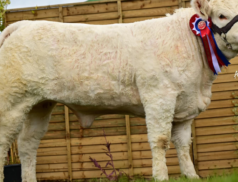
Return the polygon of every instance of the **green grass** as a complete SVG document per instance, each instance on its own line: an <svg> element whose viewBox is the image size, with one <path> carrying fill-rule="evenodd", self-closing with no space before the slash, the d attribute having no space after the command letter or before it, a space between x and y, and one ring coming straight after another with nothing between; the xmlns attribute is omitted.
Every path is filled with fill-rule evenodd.
<svg viewBox="0 0 238 182"><path fill-rule="evenodd" d="M187 177L174 178L170 178L170 180L165 182L238 182L238 172L234 172L234 173L229 175L217 176L215 175L212 177L200 179L195 179L193 180L185 178ZM130 180L125 176L122 177L116 181L113 182L159 182L151 179L145 179L142 177L135 177L134 179ZM104 178L100 178L102 179L96 179L78 180L73 180L73 182L112 182ZM48 181L39 181L42 182L62 182L67 180L62 180L50 181L46 180Z"/></svg>
<svg viewBox="0 0 238 182"><path fill-rule="evenodd" d="M166 182L238 182L238 173L236 172L232 173L234 174L220 176L216 176L200 179L187 179L186 177L174 178L171 177L169 181ZM121 177L117 182L151 182L159 182L151 179L145 179L141 177L137 177L132 180L130 180L126 177ZM110 181L104 178L102 179L93 179L89 181L91 182L108 182ZM77 182L76 180L75 182Z"/></svg>

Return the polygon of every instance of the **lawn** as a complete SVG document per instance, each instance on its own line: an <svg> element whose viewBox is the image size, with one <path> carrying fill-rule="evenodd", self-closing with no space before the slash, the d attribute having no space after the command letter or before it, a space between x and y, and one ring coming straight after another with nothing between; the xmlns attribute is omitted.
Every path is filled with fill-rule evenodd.
<svg viewBox="0 0 238 182"><path fill-rule="evenodd" d="M185 178L187 177L173 178L169 178L171 179L167 182L238 182L238 173L234 173L230 175L217 176L209 177L210 178L196 179L192 180L190 179ZM155 182L154 180L150 180L141 178L136 178L138 179L133 180L133 182ZM119 182L128 182L128 179L124 178L124 179L122 178L117 181Z"/></svg>
<svg viewBox="0 0 238 182"><path fill-rule="evenodd" d="M170 180L166 182L238 182L238 174L236 171L235 173L228 175L219 176L215 176L207 178L199 179L195 179L193 180L185 178L187 177L174 178L170 178ZM137 177L132 180L130 180L126 177L121 177L121 178L114 182L150 182L156 182L158 181L147 179L145 179L141 177ZM73 182L110 182L110 181L104 178L100 178L102 179L98 179L82 180L73 180ZM61 181L44 181L45 182L63 182L63 180ZM44 182L42 181L40 181L40 182Z"/></svg>

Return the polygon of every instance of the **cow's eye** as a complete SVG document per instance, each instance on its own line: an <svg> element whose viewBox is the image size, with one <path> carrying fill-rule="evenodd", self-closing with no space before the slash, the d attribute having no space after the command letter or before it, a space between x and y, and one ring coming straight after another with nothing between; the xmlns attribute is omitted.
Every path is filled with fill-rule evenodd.
<svg viewBox="0 0 238 182"><path fill-rule="evenodd" d="M222 13L219 17L219 19L224 20L228 19L226 17L226 15L225 17Z"/></svg>

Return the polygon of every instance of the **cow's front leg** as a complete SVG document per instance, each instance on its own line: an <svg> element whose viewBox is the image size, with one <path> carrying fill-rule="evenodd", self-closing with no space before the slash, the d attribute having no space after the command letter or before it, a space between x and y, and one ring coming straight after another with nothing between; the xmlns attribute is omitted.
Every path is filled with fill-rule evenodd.
<svg viewBox="0 0 238 182"><path fill-rule="evenodd" d="M193 121L194 120L190 120L188 121L187 121L176 123L173 124L172 135L172 141L174 144L176 148L180 166L181 170L181 173L185 175L189 178L199 178L195 171L194 166L191 160L190 154L189 153L191 141L191 125Z"/></svg>
<svg viewBox="0 0 238 182"><path fill-rule="evenodd" d="M151 147L152 153L152 167L153 177L157 180L168 180L168 170L166 164L166 157L165 159L166 152L169 148L171 136L172 121L173 119L176 100L176 94L168 94L168 92L163 92L167 94L156 94L156 97L150 99L146 99L147 102L143 103L145 108L146 116L146 121L148 132L148 139Z"/></svg>

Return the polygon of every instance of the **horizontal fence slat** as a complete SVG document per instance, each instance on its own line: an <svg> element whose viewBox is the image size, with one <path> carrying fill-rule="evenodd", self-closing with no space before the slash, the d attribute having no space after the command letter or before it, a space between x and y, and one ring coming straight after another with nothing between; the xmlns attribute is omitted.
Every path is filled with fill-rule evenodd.
<svg viewBox="0 0 238 182"><path fill-rule="evenodd" d="M89 137L91 138L87 138L77 139L75 138L71 139L71 146L80 145L94 145L105 144L105 138L103 137ZM108 135L107 140L111 142L109 143L115 143L113 144L120 143L127 143L127 139L125 135L122 136L109 136ZM147 135L148 134L143 134L139 135L132 135L131 137L132 143L144 142L148 142Z"/></svg>
<svg viewBox="0 0 238 182"><path fill-rule="evenodd" d="M98 153L96 154L82 154L72 155L72 160L71 158L72 163L75 162L86 162L90 161L89 157L91 157L97 160L98 161L108 161L109 159L109 157L103 153ZM46 164L50 163L54 164L59 163L66 163L67 161L67 156L65 155L61 155L63 156L39 156L37 159L37 164ZM150 159L152 158L151 151L133 151L132 154L133 160L136 159ZM128 153L126 152L114 152L113 155L113 160L127 160L128 158ZM175 148L170 150L168 150L166 154L166 157L175 157L177 156Z"/></svg>
<svg viewBox="0 0 238 182"><path fill-rule="evenodd" d="M98 20L106 20L115 19L119 18L118 12L109 12L111 13L106 13L94 14L82 15L66 16L64 18L64 22L67 23L82 22L86 22Z"/></svg>
<svg viewBox="0 0 238 182"><path fill-rule="evenodd" d="M234 142L238 141L238 134L225 134L221 135L217 135L205 136L201 136L197 137L197 144L207 144L205 143L209 144L208 143L210 144L215 143L230 142Z"/></svg>
<svg viewBox="0 0 238 182"><path fill-rule="evenodd" d="M167 7L174 6L178 6L178 0L159 0L161 1L155 0L143 0L139 1L132 1L126 2L128 1L122 1L122 9L123 11L128 10L132 10L143 9L152 8Z"/></svg>
<svg viewBox="0 0 238 182"><path fill-rule="evenodd" d="M61 115L51 115L50 125L52 123L56 123L60 122L64 124L65 120L65 116L63 114Z"/></svg>
<svg viewBox="0 0 238 182"><path fill-rule="evenodd" d="M199 170L215 169L224 169L238 167L238 161L237 159L234 159L230 160L225 160L211 161L207 161L199 162L198 166Z"/></svg>
<svg viewBox="0 0 238 182"><path fill-rule="evenodd" d="M124 11L122 12L123 16L123 20L125 18L144 17L149 16L147 17L156 16L164 16L168 13L172 13L171 14L177 9L178 9L178 6L174 6L172 7L168 7L148 9L138 10L134 10Z"/></svg>
<svg viewBox="0 0 238 182"><path fill-rule="evenodd" d="M90 5L85 5L69 7L64 7L63 10L63 16L81 15L89 14L93 14L109 12L117 12L117 3L115 2L111 2L113 3L96 4Z"/></svg>
<svg viewBox="0 0 238 182"><path fill-rule="evenodd" d="M152 168L150 167L146 167L148 168L134 168L134 174L136 175L151 176L152 174ZM168 167L168 173L171 174L176 174L180 173L180 169L179 166L172 166Z"/></svg>
<svg viewBox="0 0 238 182"><path fill-rule="evenodd" d="M223 69L222 68L221 73L219 73L219 75L226 74L235 74L236 71L238 71L238 65L232 64L227 67L225 68L224 66Z"/></svg>
<svg viewBox="0 0 238 182"><path fill-rule="evenodd" d="M203 153L198 153L198 161L209 161L218 160L233 159L237 159L238 155L238 152L236 151L221 151L217 152L213 152Z"/></svg>
<svg viewBox="0 0 238 182"><path fill-rule="evenodd" d="M125 119L109 119L107 120L95 120L92 125L89 129L84 129L84 131L91 130L97 131L97 130L101 131L105 130L112 130L113 128L116 129L117 127L121 127L121 128L125 127ZM59 117L57 118L53 118L54 120L54 122L50 123L48 129L48 131L58 131L65 130L65 127L63 122L57 123L53 123L62 119ZM141 118L132 118L131 126L133 127L140 126L145 126L145 119ZM70 129L73 130L78 130L82 127L80 127L80 123L78 121L74 122L71 121L70 124ZM112 129L109 129L110 128Z"/></svg>
<svg viewBox="0 0 238 182"><path fill-rule="evenodd" d="M238 109L235 107L233 108L217 109L206 110L206 111L201 113L197 118L197 119L208 118L221 117L234 116L238 114L236 110Z"/></svg>
<svg viewBox="0 0 238 182"><path fill-rule="evenodd" d="M217 126L213 127L197 128L196 130L196 134L197 136L210 135L224 134L233 133L238 133L238 125L232 125L228 126Z"/></svg>
<svg viewBox="0 0 238 182"><path fill-rule="evenodd" d="M221 83L213 84L212 88L212 92L215 92L228 91L238 90L238 82L229 82L227 83Z"/></svg>
<svg viewBox="0 0 238 182"><path fill-rule="evenodd" d="M223 151L237 150L238 148L238 142L232 142L228 143L224 143L210 144L203 144L197 145L197 151L200 152L208 152Z"/></svg>
<svg viewBox="0 0 238 182"><path fill-rule="evenodd" d="M66 155L67 153L67 148L65 147L54 147L50 148L38 148L37 152L37 156L53 156L62 155Z"/></svg>
<svg viewBox="0 0 238 182"><path fill-rule="evenodd" d="M223 108L227 108L231 107L238 106L238 99L234 99L232 100L223 100L215 101L211 102L211 103L208 108L209 109L214 109Z"/></svg>
<svg viewBox="0 0 238 182"><path fill-rule="evenodd" d="M228 74L218 75L217 79L212 83L217 83L232 82L237 82L238 80L238 79L234 78L234 74L236 73L231 73L233 74Z"/></svg>
<svg viewBox="0 0 238 182"><path fill-rule="evenodd" d="M234 117L223 117L217 118L201 119L195 119L195 126L199 128L200 127L218 126L233 125L238 124L238 117L236 116L232 116Z"/></svg>
<svg viewBox="0 0 238 182"><path fill-rule="evenodd" d="M105 145L94 145L90 146L79 146L71 147L71 153L74 154L81 154L100 153L104 153L106 148ZM66 155L67 153L66 147L61 147L55 148L55 147L53 148L39 148L37 152L37 156L45 156L62 155ZM146 143L132 143L132 150L135 151L140 151L151 150L150 147L149 143L148 142ZM127 150L127 144L111 144L110 151L113 152L126 152ZM173 144L171 142L170 147L170 149L174 149L175 148Z"/></svg>
<svg viewBox="0 0 238 182"><path fill-rule="evenodd" d="M238 57L236 57L231 60L230 61L231 64L238 64Z"/></svg>
<svg viewBox="0 0 238 182"><path fill-rule="evenodd" d="M7 15L7 21L13 21L28 20L37 19L48 18L59 17L59 10L57 9L46 9L42 10L38 10L28 11L14 12L5 14Z"/></svg>
<svg viewBox="0 0 238 182"><path fill-rule="evenodd" d="M67 164L65 163L63 164L45 164L37 165L36 171L39 172L46 172L63 171L67 171ZM98 168L94 166L93 162L84 162L82 163L72 163L72 170L75 171L84 170L82 171L89 170L98 170ZM142 167L151 167L152 165L152 160L150 159L135 159L137 160L133 160L133 165L135 168ZM117 169L129 168L128 160L122 160L118 161L114 161L114 167ZM167 158L166 162L167 166L174 166L179 165L178 159L177 157L175 158ZM102 166L105 169L111 169L111 166L105 167L103 166L106 166L107 161L98 162L98 164Z"/></svg>
<svg viewBox="0 0 238 182"><path fill-rule="evenodd" d="M127 18L123 19L123 23L132 23L140 21L148 20L158 18L165 17L163 16L150 16L146 17L141 17L131 18Z"/></svg>
<svg viewBox="0 0 238 182"><path fill-rule="evenodd" d="M45 147L62 147L66 146L66 140L64 139L54 139L52 140L41 140L39 147L39 148L43 147L47 148Z"/></svg>
<svg viewBox="0 0 238 182"><path fill-rule="evenodd" d="M105 144L105 138L103 137L89 137L87 138L79 138L81 139L75 138L71 139L71 146L88 145L100 145ZM66 146L66 144L65 139L53 139L51 140L41 140L40 147L59 147ZM121 136L108 136L107 139L110 143L114 144L123 143L127 143L127 140L125 135ZM147 135L148 134L142 134L140 135L133 135L131 136L132 140L132 143L144 142L148 142Z"/></svg>
<svg viewBox="0 0 238 182"><path fill-rule="evenodd" d="M212 97L211 100L220 100L231 99L238 98L238 91L232 90L230 91L225 91L212 93Z"/></svg>

